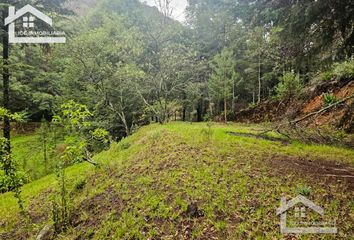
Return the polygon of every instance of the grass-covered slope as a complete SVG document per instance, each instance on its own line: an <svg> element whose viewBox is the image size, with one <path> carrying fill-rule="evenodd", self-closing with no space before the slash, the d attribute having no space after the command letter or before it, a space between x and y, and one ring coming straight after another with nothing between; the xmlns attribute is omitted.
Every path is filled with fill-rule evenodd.
<svg viewBox="0 0 354 240"><path fill-rule="evenodd" d="M259 126L233 125L223 125L215 124L209 128L206 123L196 124L175 123L166 125L153 125L142 128L132 136L112 146L110 150L100 154L95 158L100 164L99 169L87 164L75 165L67 170L70 200L72 210L71 225L67 232L56 236L59 239L260 239L279 239L283 238L279 231L279 219L275 213L282 195L289 199L303 193L325 209L325 220L336 221L339 232L333 239L348 239L353 236L354 186L353 180L354 170L354 150L331 147L330 146L306 145L287 141L272 133L265 139L251 136L263 128ZM16 201L11 193L0 195L0 237L7 239L28 239L35 238L44 226L51 223L51 198L57 187L55 176L51 175L23 186L23 196L25 200L28 217L24 220L20 220ZM319 239L321 236L307 235L308 238Z"/></svg>
<svg viewBox="0 0 354 240"><path fill-rule="evenodd" d="M40 130L34 130L24 133L16 133L11 136L12 156L18 166L18 169L26 174L26 180L29 182L36 180L54 171L57 163L62 153L61 149L64 145L61 144L63 140L51 138L51 141L47 140L46 147L47 149L46 154L46 158L47 163L45 163L44 153L43 148L44 150L43 140L41 140L41 135Z"/></svg>

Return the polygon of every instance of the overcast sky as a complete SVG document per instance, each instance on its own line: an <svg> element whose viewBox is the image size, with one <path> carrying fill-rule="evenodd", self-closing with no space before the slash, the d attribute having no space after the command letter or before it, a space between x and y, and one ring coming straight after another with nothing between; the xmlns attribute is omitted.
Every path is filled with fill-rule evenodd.
<svg viewBox="0 0 354 240"><path fill-rule="evenodd" d="M187 0L172 0L172 6L174 10L173 13L173 17L177 20L183 22L185 19L185 10L187 6ZM155 0L140 0L141 2L145 2L149 5L151 6L155 6Z"/></svg>

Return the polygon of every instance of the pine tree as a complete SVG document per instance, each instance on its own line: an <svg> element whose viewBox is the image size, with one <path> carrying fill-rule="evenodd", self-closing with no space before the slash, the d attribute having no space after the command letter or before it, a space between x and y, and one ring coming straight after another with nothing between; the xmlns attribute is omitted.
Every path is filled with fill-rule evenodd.
<svg viewBox="0 0 354 240"><path fill-rule="evenodd" d="M234 83L237 77L237 73L235 70L235 65L233 57L233 52L225 48L221 53L216 55L212 61L210 65L213 71L208 84L210 98L217 103L220 101L223 101L224 109L224 118L225 124L227 121L227 105L228 99L229 101L232 96Z"/></svg>

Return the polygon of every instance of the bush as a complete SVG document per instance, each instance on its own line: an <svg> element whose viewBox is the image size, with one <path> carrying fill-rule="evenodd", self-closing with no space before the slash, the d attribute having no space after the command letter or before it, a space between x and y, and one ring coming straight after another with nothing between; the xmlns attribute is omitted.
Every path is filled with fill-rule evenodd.
<svg viewBox="0 0 354 240"><path fill-rule="evenodd" d="M27 176L25 172L19 171L14 172L11 176L11 177L5 174L1 169L0 174L0 193L4 193L6 192L15 190L16 187L20 187L29 182L28 176Z"/></svg>
<svg viewBox="0 0 354 240"><path fill-rule="evenodd" d="M353 78L354 76L354 59L352 59L341 63L337 63L334 65L334 69L333 72L336 77L340 79L346 79Z"/></svg>
<svg viewBox="0 0 354 240"><path fill-rule="evenodd" d="M334 74L332 71L327 71L322 73L321 73L319 77L322 81L328 81L332 80L335 75Z"/></svg>
<svg viewBox="0 0 354 240"><path fill-rule="evenodd" d="M299 75L292 72L288 72L284 74L282 78L280 78L280 82L276 88L277 96L278 99L283 99L296 98L300 96L302 91L303 85Z"/></svg>
<svg viewBox="0 0 354 240"><path fill-rule="evenodd" d="M337 103L339 101L336 97L335 95L331 94L325 94L323 97L323 101L325 106L327 106Z"/></svg>

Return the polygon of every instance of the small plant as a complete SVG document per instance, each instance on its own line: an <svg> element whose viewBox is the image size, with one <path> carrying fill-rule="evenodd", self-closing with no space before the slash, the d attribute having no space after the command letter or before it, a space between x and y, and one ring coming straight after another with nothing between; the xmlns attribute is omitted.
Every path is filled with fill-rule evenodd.
<svg viewBox="0 0 354 240"><path fill-rule="evenodd" d="M157 140L161 139L162 136L160 135L162 135L160 131L154 131L150 136L150 137L153 142L159 141Z"/></svg>
<svg viewBox="0 0 354 240"><path fill-rule="evenodd" d="M255 103L250 103L248 106L249 109L253 109L257 107L257 104Z"/></svg>
<svg viewBox="0 0 354 240"><path fill-rule="evenodd" d="M48 122L44 119L42 119L41 124L39 131L39 141L41 142L43 154L43 159L45 170L45 174L48 174L49 170L49 157L50 157L48 153L49 143L50 124L49 122Z"/></svg>
<svg viewBox="0 0 354 240"><path fill-rule="evenodd" d="M224 231L227 227L227 223L224 221L218 221L214 223L215 228L219 231Z"/></svg>
<svg viewBox="0 0 354 240"><path fill-rule="evenodd" d="M119 150L121 150L121 151L129 149L131 145L129 142L123 142L119 143Z"/></svg>
<svg viewBox="0 0 354 240"><path fill-rule="evenodd" d="M332 80L335 75L334 74L332 71L326 71L322 73L321 73L319 77L322 81L328 81Z"/></svg>
<svg viewBox="0 0 354 240"><path fill-rule="evenodd" d="M208 141L210 141L213 134L213 130L212 129L213 124L211 121L207 123L207 129L203 128L201 131L203 135L204 134L207 138Z"/></svg>
<svg viewBox="0 0 354 240"><path fill-rule="evenodd" d="M311 187L304 185L300 184L302 185L298 185L296 188L296 193L307 197L310 196L312 190Z"/></svg>
<svg viewBox="0 0 354 240"><path fill-rule="evenodd" d="M86 185L86 180L84 179L79 179L75 184L75 189L78 190L82 190Z"/></svg>
<svg viewBox="0 0 354 240"><path fill-rule="evenodd" d="M278 99L285 99L296 98L300 96L302 91L303 85L299 75L292 72L288 72L284 74L282 78L280 78L280 82L276 88L277 96Z"/></svg>
<svg viewBox="0 0 354 240"><path fill-rule="evenodd" d="M331 94L324 94L323 97L323 101L325 106L328 106L339 102L339 101L335 95Z"/></svg>

